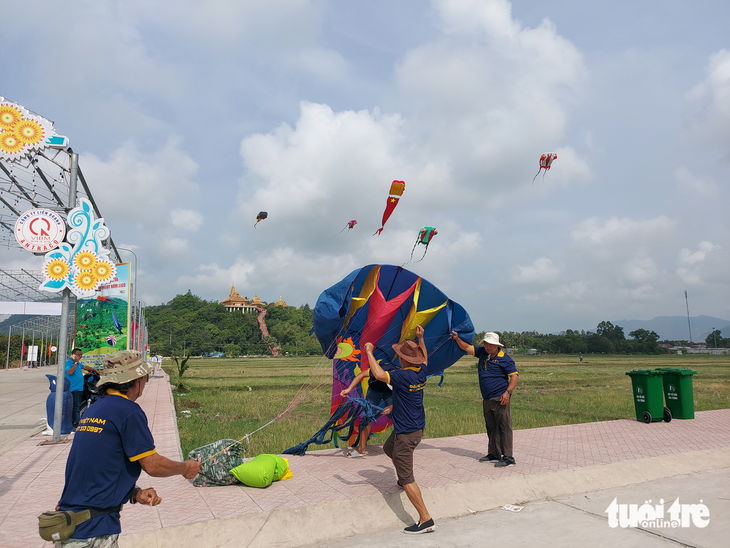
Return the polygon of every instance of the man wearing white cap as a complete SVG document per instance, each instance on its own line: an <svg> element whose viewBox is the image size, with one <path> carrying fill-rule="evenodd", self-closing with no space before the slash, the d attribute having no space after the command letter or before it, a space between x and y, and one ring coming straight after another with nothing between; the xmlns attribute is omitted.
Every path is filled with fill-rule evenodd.
<svg viewBox="0 0 730 548"><path fill-rule="evenodd" d="M498 334L491 332L486 333L482 341L483 347L476 348L460 339L454 330L451 336L462 350L479 359L478 366L479 383L483 399L483 412L489 441L487 455L479 459L482 462L494 462L496 467L515 466L515 460L513 456L513 436L510 403L512 394L518 380L518 375L514 361L503 351Z"/></svg>

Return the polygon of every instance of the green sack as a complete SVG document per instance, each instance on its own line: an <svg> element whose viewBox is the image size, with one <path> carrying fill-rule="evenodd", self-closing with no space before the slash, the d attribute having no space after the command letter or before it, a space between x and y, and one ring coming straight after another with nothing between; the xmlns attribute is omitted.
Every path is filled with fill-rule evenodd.
<svg viewBox="0 0 730 548"><path fill-rule="evenodd" d="M242 483L249 486L261 488L268 487L273 481L277 481L283 477L289 469L286 460L276 455L266 454L262 454L249 461L244 463L230 470L230 473L234 476Z"/></svg>
<svg viewBox="0 0 730 548"><path fill-rule="evenodd" d="M244 445L232 439L224 439L193 450L188 454L188 459L195 460L201 463L200 471L193 480L193 485L197 487L232 485L239 482L229 471L233 468L243 463L245 456Z"/></svg>

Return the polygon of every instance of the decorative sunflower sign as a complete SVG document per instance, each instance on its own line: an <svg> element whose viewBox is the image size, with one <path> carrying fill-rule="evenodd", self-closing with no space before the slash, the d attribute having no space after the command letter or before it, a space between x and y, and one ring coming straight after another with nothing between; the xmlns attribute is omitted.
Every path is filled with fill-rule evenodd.
<svg viewBox="0 0 730 548"><path fill-rule="evenodd" d="M46 254L43 270L45 279L39 289L43 291L58 292L68 287L78 298L91 297L100 286L114 278L116 274L116 267L108 258L110 251L104 248L102 241L109 237L110 231L104 224L103 218L95 219L90 202L83 198L79 198L80 206L75 208L69 213L67 221L70 227L65 242L61 243L58 248Z"/></svg>
<svg viewBox="0 0 730 548"><path fill-rule="evenodd" d="M64 149L68 147L68 138L55 133L52 122L40 116L32 114L25 108L0 96L0 159L15 161L27 160L34 152L38 152L47 147L53 148Z"/></svg>

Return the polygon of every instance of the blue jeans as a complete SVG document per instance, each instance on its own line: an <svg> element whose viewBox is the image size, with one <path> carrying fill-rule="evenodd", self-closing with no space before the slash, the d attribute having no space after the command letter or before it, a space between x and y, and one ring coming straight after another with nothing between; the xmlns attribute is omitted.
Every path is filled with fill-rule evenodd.
<svg viewBox="0 0 730 548"><path fill-rule="evenodd" d="M73 391L71 392L73 399L72 424L73 427L76 428L80 420L80 408L82 400L83 391Z"/></svg>

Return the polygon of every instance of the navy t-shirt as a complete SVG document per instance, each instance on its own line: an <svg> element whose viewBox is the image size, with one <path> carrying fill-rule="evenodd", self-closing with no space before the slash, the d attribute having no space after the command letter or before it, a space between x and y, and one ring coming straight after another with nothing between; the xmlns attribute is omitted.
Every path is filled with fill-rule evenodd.
<svg viewBox="0 0 730 548"><path fill-rule="evenodd" d="M490 358L485 348L481 346L474 348L475 352L475 357L479 358L478 367L479 383L482 396L485 400L500 396L506 391L509 384L509 377L517 372L514 361L500 349L498 353L494 358Z"/></svg>
<svg viewBox="0 0 730 548"><path fill-rule="evenodd" d="M108 508L127 502L141 472L139 460L156 452L154 441L148 426L147 418L139 405L115 391L103 397L87 409L77 428L67 462L65 474L65 485L59 504L61 510L80 511L89 508ZM77 526L71 538L84 539L103 535L120 534L121 528L118 513L110 513L93 518Z"/></svg>
<svg viewBox="0 0 730 548"><path fill-rule="evenodd" d="M426 384L426 367L421 367L417 370L410 367L395 369L387 372L389 378L388 382L393 388L393 407L390 416L394 424L394 430L395 434L409 433L425 429L425 410L423 404L423 390Z"/></svg>

